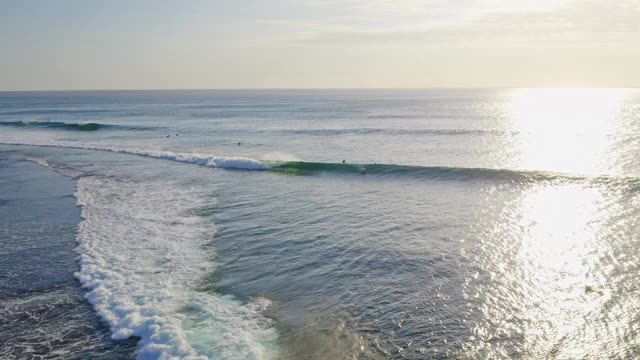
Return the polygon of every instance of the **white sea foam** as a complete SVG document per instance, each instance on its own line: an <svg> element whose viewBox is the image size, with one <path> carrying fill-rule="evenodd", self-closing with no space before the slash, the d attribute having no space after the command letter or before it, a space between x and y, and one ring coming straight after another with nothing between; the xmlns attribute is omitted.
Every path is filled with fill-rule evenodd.
<svg viewBox="0 0 640 360"><path fill-rule="evenodd" d="M277 334L270 320L261 314L269 305L269 299L258 298L244 305L235 298L197 290L198 285L215 267L210 245L216 228L210 219L198 215L197 211L211 201L199 191L164 179L139 181L128 179L89 175L78 177L76 195L78 203L82 208L82 219L77 236L80 270L76 275L88 292L86 296L102 319L109 325L114 339L122 339L134 336L140 337L137 359L269 359L277 356ZM246 167L259 167L259 163L244 159L227 158L223 159L194 155L116 151L211 166ZM44 159L27 158L32 161L70 176L78 175ZM58 144L39 144L53 147Z"/></svg>
<svg viewBox="0 0 640 360"><path fill-rule="evenodd" d="M76 275L88 292L86 296L98 314L110 327L113 339L122 339L134 336L140 337L137 359L269 359L277 357L277 334L270 320L261 314L270 304L268 299L258 298L244 305L233 297L197 290L198 286L215 268L211 244L215 228L211 219L198 215L198 210L208 205L211 199L203 194L202 189L192 188L164 179L138 181L131 178L109 177L87 174L83 176L44 159L27 158L32 161L69 176L77 177L77 200L82 209L82 220L77 234L80 269ZM267 164L249 158L219 157L201 154L182 154L165 151L152 151L81 144L35 137L13 139L5 133L0 135L0 143L98 150L136 155L213 167L252 169L267 169Z"/></svg>
<svg viewBox="0 0 640 360"><path fill-rule="evenodd" d="M141 337L138 359L201 359L214 358L237 359L266 359L275 357L276 333L271 324L261 313L269 303L267 299L257 299L244 306L232 297L197 291L197 284L214 269L212 254L206 250L215 230L211 221L196 214L195 210L206 201L195 189L174 186L166 181L128 181L92 176L78 178L76 197L82 208L82 220L78 233L80 271L76 275L88 292L86 296L97 312L109 325L114 339L122 339L133 336Z"/></svg>

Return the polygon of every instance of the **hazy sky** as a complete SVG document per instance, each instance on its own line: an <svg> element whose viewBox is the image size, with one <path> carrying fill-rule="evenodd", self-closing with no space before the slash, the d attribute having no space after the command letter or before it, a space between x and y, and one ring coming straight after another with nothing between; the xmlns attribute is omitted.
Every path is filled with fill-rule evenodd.
<svg viewBox="0 0 640 360"><path fill-rule="evenodd" d="M241 88L408 87L506 87L561 86L640 87L640 0L274 0L181 1L165 0L0 0L0 90L51 89Z"/></svg>

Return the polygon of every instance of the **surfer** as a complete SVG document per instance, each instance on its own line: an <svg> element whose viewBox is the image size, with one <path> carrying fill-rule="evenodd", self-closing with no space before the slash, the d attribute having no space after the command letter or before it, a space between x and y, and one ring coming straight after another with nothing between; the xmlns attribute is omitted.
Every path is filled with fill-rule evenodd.
<svg viewBox="0 0 640 360"><path fill-rule="evenodd" d="M169 134L165 137L170 138L171 134Z"/></svg>
<svg viewBox="0 0 640 360"><path fill-rule="evenodd" d="M345 160L343 158L342 163L343 164L345 164Z"/></svg>
<svg viewBox="0 0 640 360"><path fill-rule="evenodd" d="M241 142L238 142L237 145L241 145Z"/></svg>
<svg viewBox="0 0 640 360"><path fill-rule="evenodd" d="M597 289L589 285L586 285L585 288L585 294L594 293L598 293L596 294L602 295L604 294L602 290Z"/></svg>
<svg viewBox="0 0 640 360"><path fill-rule="evenodd" d="M367 171L365 167L362 167L360 170L360 174L362 175L366 175Z"/></svg>

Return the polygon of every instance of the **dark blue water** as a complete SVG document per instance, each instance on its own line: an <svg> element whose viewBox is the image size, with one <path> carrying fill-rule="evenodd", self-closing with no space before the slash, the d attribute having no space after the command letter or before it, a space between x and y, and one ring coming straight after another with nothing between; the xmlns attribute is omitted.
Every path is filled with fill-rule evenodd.
<svg viewBox="0 0 640 360"><path fill-rule="evenodd" d="M116 342L111 341L108 327L103 325L85 298L77 280L73 275L78 267L75 257L75 235L80 216L73 194L75 185L72 180L26 160L18 154L4 147L0 159L0 237L2 244L0 255L0 357L24 359L45 355L49 358L80 359L130 359L135 351L135 340Z"/></svg>

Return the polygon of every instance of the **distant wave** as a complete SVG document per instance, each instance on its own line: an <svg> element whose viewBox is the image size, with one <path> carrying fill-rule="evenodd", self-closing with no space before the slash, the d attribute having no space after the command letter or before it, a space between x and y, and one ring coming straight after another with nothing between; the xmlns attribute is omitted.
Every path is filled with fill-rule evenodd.
<svg viewBox="0 0 640 360"><path fill-rule="evenodd" d="M48 115L73 114L90 114L105 113L111 111L104 109L74 109L64 108L62 109L49 108L45 109L39 109L17 110L12 110L0 111L0 114L5 115Z"/></svg>
<svg viewBox="0 0 640 360"><path fill-rule="evenodd" d="M58 129L70 130L85 131L95 131L106 126L101 124L95 123L70 123L47 121L12 121L8 122L0 122L0 126L23 127L36 127Z"/></svg>
<svg viewBox="0 0 640 360"><path fill-rule="evenodd" d="M439 135L443 136L470 135L515 135L519 132L493 129L402 129L380 128L350 128L346 129L307 129L285 130L283 132L291 134L301 135L324 136L351 135L379 134L390 135Z"/></svg>
<svg viewBox="0 0 640 360"><path fill-rule="evenodd" d="M22 128L25 127L46 128L63 130L82 131L97 131L97 130L110 128L117 129L117 128L129 130L146 130L151 128L131 126L116 125L95 123L91 122L87 123L70 123L51 121L10 121L6 122L0 122L0 126L18 127Z"/></svg>
<svg viewBox="0 0 640 360"><path fill-rule="evenodd" d="M192 104L184 105L185 108L194 109L235 109L246 110L246 109L281 108L286 106L290 106L290 104L274 104L270 103L258 104L234 104L228 103L230 104Z"/></svg>

